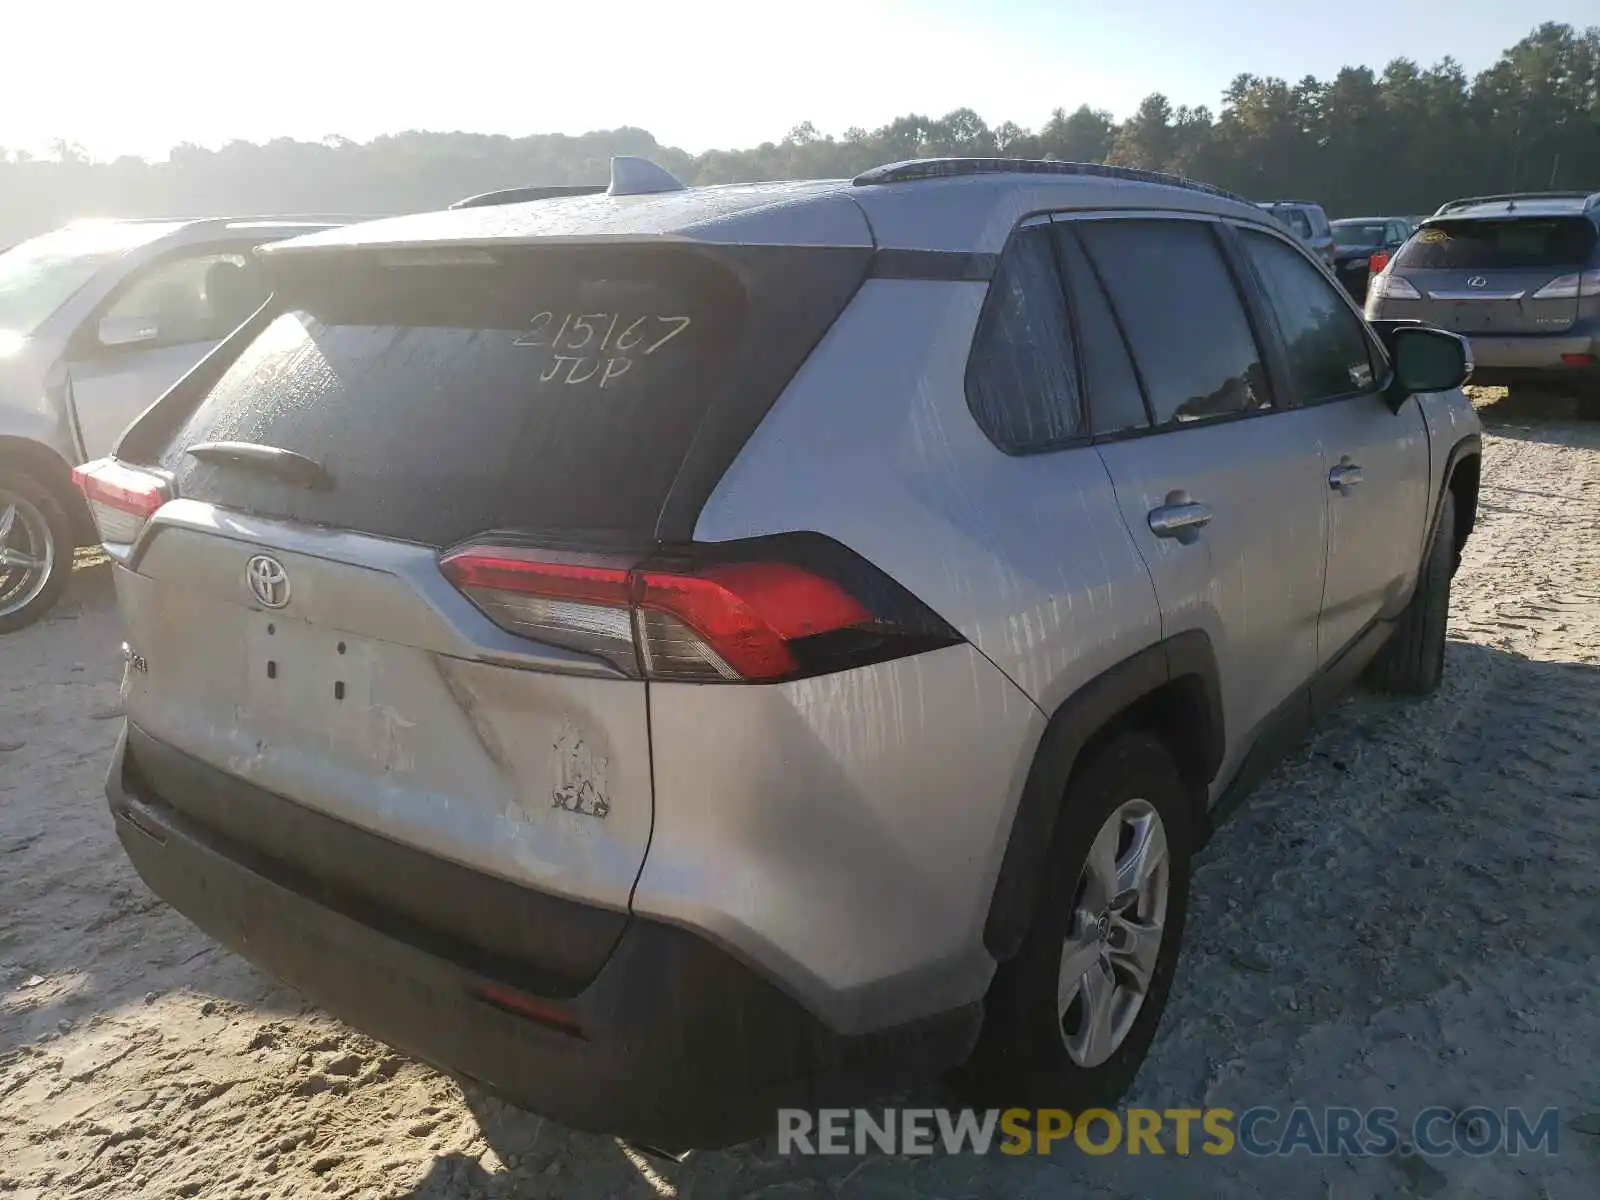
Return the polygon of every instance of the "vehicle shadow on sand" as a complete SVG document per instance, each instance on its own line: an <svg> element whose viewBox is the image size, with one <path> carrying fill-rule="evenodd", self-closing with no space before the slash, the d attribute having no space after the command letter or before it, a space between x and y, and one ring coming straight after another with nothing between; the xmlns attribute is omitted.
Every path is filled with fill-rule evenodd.
<svg viewBox="0 0 1600 1200"><path fill-rule="evenodd" d="M1600 866L1600 750L1587 736L1600 712L1600 664L1536 659L1476 642L1450 641L1445 686L1432 698L1412 703L1358 691L1282 764L1198 857L1183 961L1157 1044L1126 1104L1153 1108L1351 1103L1394 1104L1403 1112L1459 1100L1462 1072L1475 1062L1484 1073L1472 1102L1524 1103L1487 1081L1494 1074L1531 1081L1538 1094L1558 1097L1591 1081L1576 1046L1600 1044L1600 1018L1570 1012L1575 980L1589 979L1600 952L1600 920L1570 921ZM460 1197L888 1197L1057 1195L1350 1195L1403 1194L1418 1181L1402 1157L1347 1159L1085 1155L1064 1143L1048 1155L779 1156L775 1137L677 1162L647 1156L610 1138L575 1133L467 1087L463 1095L493 1156L441 1155L403 1200L445 1200ZM1544 1179L1553 1195L1588 1178L1582 1154L1555 1159L1439 1160L1451 1195L1494 1195ZM1497 992L1514 992L1530 971L1556 982L1514 996L1520 1017L1508 1028ZM871 1105L955 1105L941 1087Z"/></svg>
<svg viewBox="0 0 1600 1200"><path fill-rule="evenodd" d="M1600 399L1582 399L1572 389L1538 384L1522 384L1509 388L1476 389L1474 403L1487 435L1514 440L1537 441L1588 447L1600 446Z"/></svg>
<svg viewBox="0 0 1600 1200"><path fill-rule="evenodd" d="M301 999L217 946L146 890L123 854L101 791L121 709L105 665L121 637L107 623L116 606L110 562L99 550L80 550L68 590L42 621L0 639L5 666L24 680L18 726L0 731L0 810L0 1055L55 1039L86 1024L97 1024L169 992L200 989L196 1007L208 997L269 1015L299 1011Z"/></svg>

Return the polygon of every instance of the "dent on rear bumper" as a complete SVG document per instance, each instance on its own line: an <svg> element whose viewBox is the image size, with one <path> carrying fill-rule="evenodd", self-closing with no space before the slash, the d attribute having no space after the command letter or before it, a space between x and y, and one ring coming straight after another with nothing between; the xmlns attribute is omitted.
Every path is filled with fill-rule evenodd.
<svg viewBox="0 0 1600 1200"><path fill-rule="evenodd" d="M981 998L995 970L981 935L1020 790L1045 723L1041 712L1007 677L971 646L964 646L771 688L652 684L650 690L656 813L651 844L633 899L633 912L686 927L710 937L776 980L838 1032L848 1034L902 1023Z"/></svg>

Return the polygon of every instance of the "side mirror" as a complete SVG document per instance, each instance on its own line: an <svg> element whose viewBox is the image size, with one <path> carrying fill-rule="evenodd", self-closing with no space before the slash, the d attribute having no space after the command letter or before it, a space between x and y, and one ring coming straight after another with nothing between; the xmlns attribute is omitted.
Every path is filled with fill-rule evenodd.
<svg viewBox="0 0 1600 1200"><path fill-rule="evenodd" d="M1391 388L1390 404L1396 409L1411 394L1447 391L1460 387L1470 378L1473 366L1469 342L1459 335L1435 328L1418 324L1395 327L1388 337L1394 368L1394 378Z"/></svg>
<svg viewBox="0 0 1600 1200"><path fill-rule="evenodd" d="M154 341L159 337L160 331L157 322L151 318L133 317L105 317L98 324L97 335L100 346L108 348L131 346Z"/></svg>

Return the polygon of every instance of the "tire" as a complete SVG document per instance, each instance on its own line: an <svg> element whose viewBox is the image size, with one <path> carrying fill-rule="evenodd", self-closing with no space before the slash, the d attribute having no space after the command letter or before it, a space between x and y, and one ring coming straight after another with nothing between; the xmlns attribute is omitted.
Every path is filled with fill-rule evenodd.
<svg viewBox="0 0 1600 1200"><path fill-rule="evenodd" d="M1423 696L1435 692L1442 679L1451 583L1455 564L1455 507L1453 494L1447 487L1442 497L1435 532L1414 593L1398 621L1395 629L1369 668L1369 681L1376 690L1394 695Z"/></svg>
<svg viewBox="0 0 1600 1200"><path fill-rule="evenodd" d="M55 606L71 575L75 544L73 521L50 489L34 477L15 468L0 466L0 527L5 535L0 538L0 635L34 624ZM40 569L17 563L21 555L45 565ZM4 565L9 551L11 565Z"/></svg>
<svg viewBox="0 0 1600 1200"><path fill-rule="evenodd" d="M950 1080L969 1101L981 1107L1063 1108L1074 1112L1113 1105L1130 1086L1154 1039L1177 963L1187 905L1194 818L1194 801L1165 745L1151 735L1134 730L1109 741L1076 771L1065 796L1046 880L1028 932L1016 956L999 967L986 998L984 1024L971 1058ZM1108 977L1102 964L1115 959L1113 1005L1138 994L1124 974L1131 959L1114 951L1125 926L1088 919L1100 906L1089 858L1096 839L1132 802L1142 802L1166 837L1165 912L1143 995L1120 1037L1094 1044L1085 1037L1083 985L1071 989L1077 996L1062 1012L1060 975L1069 952L1081 964L1096 955L1090 970L1103 985ZM1142 900L1126 910L1140 928L1149 929ZM1119 864L1131 860L1131 844L1122 841L1116 857ZM1084 935L1096 926L1101 940L1096 951Z"/></svg>

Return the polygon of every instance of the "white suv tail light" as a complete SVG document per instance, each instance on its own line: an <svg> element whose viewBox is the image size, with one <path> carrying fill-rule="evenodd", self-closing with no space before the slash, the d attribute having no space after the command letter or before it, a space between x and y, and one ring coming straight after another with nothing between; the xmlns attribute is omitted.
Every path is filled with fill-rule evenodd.
<svg viewBox="0 0 1600 1200"><path fill-rule="evenodd" d="M1397 276L1387 269L1372 279L1369 294L1372 298L1411 299L1421 299L1421 295L1417 288L1407 279L1402 276Z"/></svg>
<svg viewBox="0 0 1600 1200"><path fill-rule="evenodd" d="M171 498L170 488L162 478L152 473L124 465L111 458L104 458L76 467L73 471L73 481L86 499L102 541L113 546L134 543L157 510Z"/></svg>
<svg viewBox="0 0 1600 1200"><path fill-rule="evenodd" d="M1533 299L1573 299L1596 296L1600 296L1600 269L1559 276L1533 294Z"/></svg>

